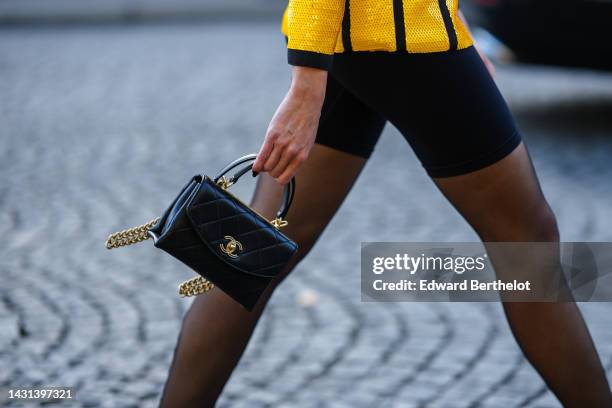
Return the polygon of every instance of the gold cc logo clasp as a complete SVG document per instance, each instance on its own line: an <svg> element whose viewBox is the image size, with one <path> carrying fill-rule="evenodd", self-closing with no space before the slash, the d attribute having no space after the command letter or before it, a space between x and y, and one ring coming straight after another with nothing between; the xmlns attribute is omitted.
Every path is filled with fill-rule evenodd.
<svg viewBox="0 0 612 408"><path fill-rule="evenodd" d="M223 237L230 242L225 243L225 246L222 242L220 246L221 251L230 257L235 258L238 256L234 253L238 250L238 251L242 251L243 250L243 246L241 243L231 236L227 235L227 236Z"/></svg>

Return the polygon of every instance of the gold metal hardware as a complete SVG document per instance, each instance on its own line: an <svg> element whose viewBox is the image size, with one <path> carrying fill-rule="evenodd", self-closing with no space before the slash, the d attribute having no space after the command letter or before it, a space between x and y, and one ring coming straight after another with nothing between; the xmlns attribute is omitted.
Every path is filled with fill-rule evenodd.
<svg viewBox="0 0 612 408"><path fill-rule="evenodd" d="M227 235L223 238L229 241L225 245L222 243L219 244L222 252L224 253L230 257L235 258L238 256L235 254L236 250L242 251L243 247L242 243L241 243L231 236Z"/></svg>
<svg viewBox="0 0 612 408"><path fill-rule="evenodd" d="M106 248L111 249L134 244L145 240L149 239L148 230L159 221L159 217L158 217L142 225L117 232L110 235L109 236L106 242Z"/></svg>
<svg viewBox="0 0 612 408"><path fill-rule="evenodd" d="M178 290L180 296L185 297L189 297L198 295L209 291L214 288L214 284L201 276L196 277L188 280L181 283Z"/></svg>
<svg viewBox="0 0 612 408"><path fill-rule="evenodd" d="M227 190L230 186L234 184L234 181L231 181L224 176L222 176L217 182L217 184L221 186L224 190Z"/></svg>
<svg viewBox="0 0 612 408"><path fill-rule="evenodd" d="M278 229L287 225L288 225L288 223L287 221L282 219L278 217L270 221L271 224L277 229Z"/></svg>
<svg viewBox="0 0 612 408"><path fill-rule="evenodd" d="M223 176L217 181L218 185L225 190L228 194L239 202L250 208L254 212L262 218L267 219L263 215L256 211L245 203L239 198L234 195L228 190L230 186L234 184L234 182L232 182ZM287 221L281 218L277 217L268 221L277 229L289 225Z"/></svg>

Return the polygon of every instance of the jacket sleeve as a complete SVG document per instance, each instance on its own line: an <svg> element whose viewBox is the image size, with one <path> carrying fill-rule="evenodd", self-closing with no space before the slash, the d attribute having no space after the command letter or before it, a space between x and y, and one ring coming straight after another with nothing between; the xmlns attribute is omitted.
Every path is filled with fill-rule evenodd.
<svg viewBox="0 0 612 408"><path fill-rule="evenodd" d="M335 47L339 32L341 28L344 11L345 0L290 0L286 12L286 33L288 41L288 62L292 65L303 66L330 70Z"/></svg>

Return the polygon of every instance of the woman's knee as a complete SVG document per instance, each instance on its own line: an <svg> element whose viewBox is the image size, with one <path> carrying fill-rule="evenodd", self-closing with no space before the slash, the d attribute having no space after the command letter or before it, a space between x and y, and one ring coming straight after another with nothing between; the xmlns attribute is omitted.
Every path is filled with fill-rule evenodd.
<svg viewBox="0 0 612 408"><path fill-rule="evenodd" d="M536 208L519 215L499 213L493 217L489 227L482 227L478 233L484 241L496 242L503 241L544 242L559 242L559 232L556 218L554 213L546 201L544 201Z"/></svg>
<svg viewBox="0 0 612 408"><path fill-rule="evenodd" d="M548 204L544 202L543 208L537 212L534 222L533 241L536 242L558 242L560 238L556 216Z"/></svg>

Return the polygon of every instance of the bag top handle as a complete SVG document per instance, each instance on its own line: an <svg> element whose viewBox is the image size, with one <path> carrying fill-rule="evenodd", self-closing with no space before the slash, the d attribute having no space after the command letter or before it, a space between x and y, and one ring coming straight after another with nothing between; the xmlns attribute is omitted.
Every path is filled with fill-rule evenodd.
<svg viewBox="0 0 612 408"><path fill-rule="evenodd" d="M292 177L289 183L285 185L283 197L283 204L277 213L276 218L282 221L286 215L291 205L295 192L295 185L296 187L295 177ZM255 160L258 154L248 154L237 159L230 163L220 170L213 180L216 184L231 170L242 164ZM238 179L252 169L253 162L248 165L243 167L227 180L226 185L229 186L238 181ZM253 172L253 176L257 176L257 173Z"/></svg>
<svg viewBox="0 0 612 408"><path fill-rule="evenodd" d="M228 172L234 168L242 164L256 159L257 154L247 154L233 161L220 170L213 180L216 183ZM232 177L232 178L236 177L236 174ZM232 181L237 181L237 178ZM237 177L240 177L243 173Z"/></svg>

